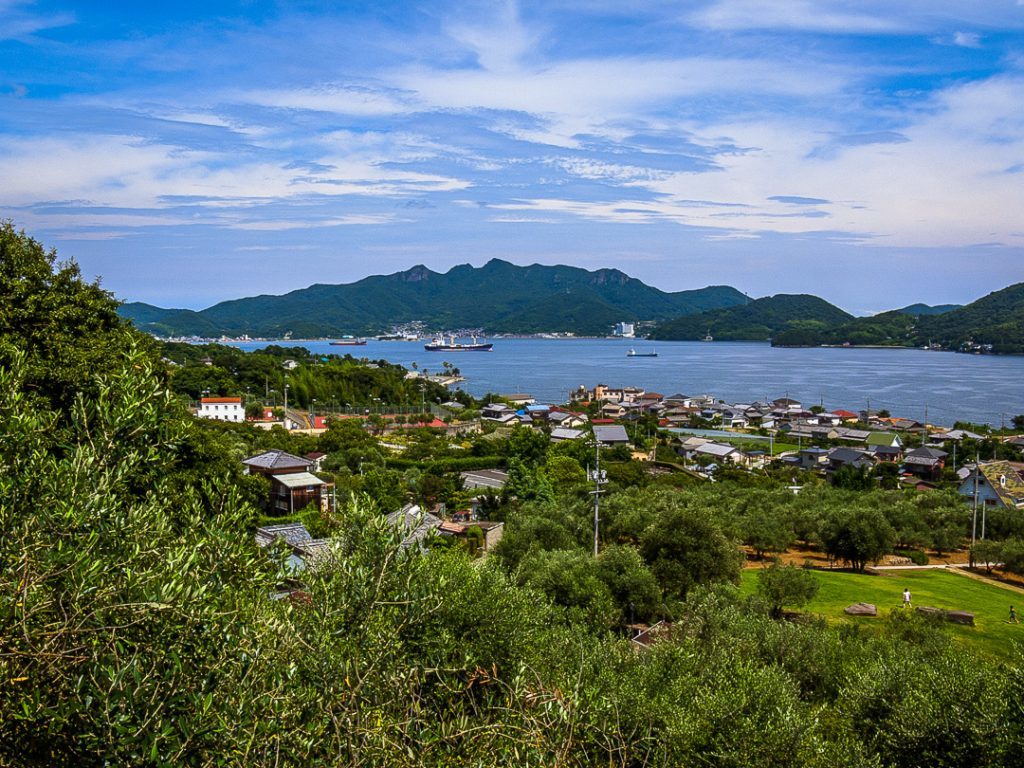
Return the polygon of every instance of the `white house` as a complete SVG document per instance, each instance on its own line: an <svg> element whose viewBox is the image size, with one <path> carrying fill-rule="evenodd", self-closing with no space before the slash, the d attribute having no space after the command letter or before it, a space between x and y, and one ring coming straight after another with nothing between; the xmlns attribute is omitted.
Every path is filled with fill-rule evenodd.
<svg viewBox="0 0 1024 768"><path fill-rule="evenodd" d="M245 413L241 397L203 397L200 402L200 406L197 415L201 418L233 422L245 422Z"/></svg>

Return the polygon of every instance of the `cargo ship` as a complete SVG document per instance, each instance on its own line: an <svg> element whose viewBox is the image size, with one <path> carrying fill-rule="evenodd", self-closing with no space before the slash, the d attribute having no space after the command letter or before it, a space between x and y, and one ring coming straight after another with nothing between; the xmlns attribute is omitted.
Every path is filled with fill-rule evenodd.
<svg viewBox="0 0 1024 768"><path fill-rule="evenodd" d="M456 342L454 335L450 336L450 340L446 342L444 336L442 335L435 338L429 343L424 346L426 351L492 351L493 343L478 343L475 336L471 338L473 342L468 344Z"/></svg>
<svg viewBox="0 0 1024 768"><path fill-rule="evenodd" d="M335 341L331 341L329 345L338 346L363 346L367 344L366 340L352 337L343 337L340 339Z"/></svg>

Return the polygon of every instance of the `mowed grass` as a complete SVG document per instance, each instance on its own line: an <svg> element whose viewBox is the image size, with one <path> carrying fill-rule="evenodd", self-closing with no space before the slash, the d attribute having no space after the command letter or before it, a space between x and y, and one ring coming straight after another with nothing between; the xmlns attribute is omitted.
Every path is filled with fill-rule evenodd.
<svg viewBox="0 0 1024 768"><path fill-rule="evenodd" d="M997 585L938 569L886 572L879 575L858 574L838 571L814 571L820 585L818 595L803 611L822 615L828 622L854 622L867 626L885 621L890 610L902 610L902 593L904 588L910 588L914 607L930 606L947 610L967 610L975 615L975 627L945 623L952 637L989 656L1008 661L1016 659L1015 643L1024 644L1024 624L1008 624L1009 606L1015 606L1019 618L1024 612L1024 594ZM858 602L873 603L878 610L878 617L854 617L843 613L846 606ZM747 593L756 593L758 569L747 569L742 573L741 590Z"/></svg>

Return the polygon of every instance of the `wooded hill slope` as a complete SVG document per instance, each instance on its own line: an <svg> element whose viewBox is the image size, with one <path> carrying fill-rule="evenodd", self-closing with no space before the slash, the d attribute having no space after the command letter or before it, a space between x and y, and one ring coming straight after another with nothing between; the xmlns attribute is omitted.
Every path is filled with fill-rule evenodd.
<svg viewBox="0 0 1024 768"><path fill-rule="evenodd" d="M491 332L520 333L566 331L591 335L607 334L618 321L661 320L746 302L741 292L725 285L671 293L662 291L614 269L587 270L565 266L518 266L494 258L480 268L460 264L442 275L420 265L394 274L368 277L352 284L334 285L319 284L278 296L267 295L222 302L201 311L164 309L141 303L124 304L119 311L140 329L158 335L243 335L279 337L290 331L294 337L317 337L347 334L369 334L387 331L394 324L418 320L435 329L481 328Z"/></svg>

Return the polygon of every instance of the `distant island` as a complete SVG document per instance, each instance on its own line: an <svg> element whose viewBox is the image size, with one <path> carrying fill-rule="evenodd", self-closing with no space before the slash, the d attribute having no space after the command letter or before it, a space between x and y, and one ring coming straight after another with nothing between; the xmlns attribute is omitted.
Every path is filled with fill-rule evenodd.
<svg viewBox="0 0 1024 768"><path fill-rule="evenodd" d="M759 299L745 305L711 310L659 324L651 333L652 338L668 340L699 340L710 334L715 340L770 340L774 346L874 346L917 347L979 353L1012 354L1024 353L1024 282L992 293L965 306L932 307L920 304L867 317L855 317L817 297L806 295L780 295Z"/></svg>
<svg viewBox="0 0 1024 768"><path fill-rule="evenodd" d="M614 269L587 270L568 266L519 266L494 258L480 268L462 264L440 274L420 265L391 275L371 276L351 284L333 285L318 284L279 296L262 296L225 301L203 310L165 309L142 303L125 303L118 311L139 329L160 336L242 336L311 338L383 333L396 324L419 321L434 329L477 328L488 332L522 334L567 331L582 335L606 335L616 322L655 322L745 303L750 299L730 286L713 286L678 292L664 292Z"/></svg>
<svg viewBox="0 0 1024 768"><path fill-rule="evenodd" d="M335 336L384 334L397 325L415 322L430 329L477 329L493 334L567 333L596 336L608 335L617 323L633 324L637 335L662 340L769 341L775 346L899 346L1001 354L1024 353L1024 283L1013 285L964 306L916 304L868 317L856 317L813 294L786 294L752 299L732 286L718 285L677 292L665 292L615 269L588 270L566 266L519 266L494 258L481 267L462 265L440 274L421 265L395 274L373 276L345 285L318 284L278 296L268 295L224 301L204 310L166 309L139 302L123 304L118 311L139 329L160 337L203 337L323 338Z"/></svg>

